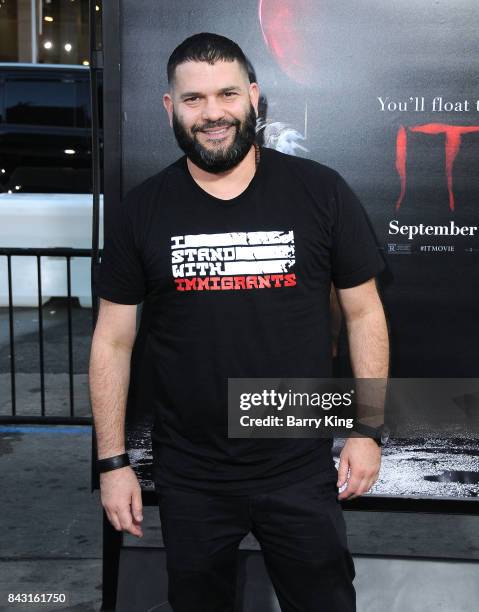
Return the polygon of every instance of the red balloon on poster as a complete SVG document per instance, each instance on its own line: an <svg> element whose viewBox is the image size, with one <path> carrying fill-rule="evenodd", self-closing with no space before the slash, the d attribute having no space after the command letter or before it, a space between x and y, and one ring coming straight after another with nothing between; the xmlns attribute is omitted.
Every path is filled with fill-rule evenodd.
<svg viewBox="0 0 479 612"><path fill-rule="evenodd" d="M315 51L319 25L318 0L259 0L259 18L262 31L267 46L282 70L291 78L300 84L307 84L311 82L313 76Z"/></svg>

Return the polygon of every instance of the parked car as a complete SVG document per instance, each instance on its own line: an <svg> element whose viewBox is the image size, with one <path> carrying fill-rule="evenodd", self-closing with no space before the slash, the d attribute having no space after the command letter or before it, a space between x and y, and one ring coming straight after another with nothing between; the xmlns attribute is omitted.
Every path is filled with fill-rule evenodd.
<svg viewBox="0 0 479 612"><path fill-rule="evenodd" d="M90 78L88 66L0 63L0 191L0 247L91 247L92 209L92 186ZM16 256L12 259L14 304L20 306L36 305L37 301L37 275L35 257ZM66 296L66 266L64 261L49 257L44 259L42 266L43 303L53 296ZM81 304L86 306L90 304L90 259L78 257L72 266L72 295L79 297ZM0 305L8 305L7 263L4 255L0 260ZM102 93L100 81L99 99L101 105ZM100 144L102 141L102 127L100 123Z"/></svg>

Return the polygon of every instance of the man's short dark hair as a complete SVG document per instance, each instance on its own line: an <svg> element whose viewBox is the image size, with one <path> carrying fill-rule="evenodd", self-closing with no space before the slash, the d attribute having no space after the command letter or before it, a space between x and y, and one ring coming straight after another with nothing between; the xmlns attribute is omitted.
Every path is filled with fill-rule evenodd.
<svg viewBox="0 0 479 612"><path fill-rule="evenodd" d="M236 59L249 77L248 60L238 44L231 40L223 36L212 33L198 33L186 39L174 49L168 61L167 70L168 83L171 84L174 79L174 74L177 66L188 61L205 62L212 64L218 61L227 61L232 62Z"/></svg>

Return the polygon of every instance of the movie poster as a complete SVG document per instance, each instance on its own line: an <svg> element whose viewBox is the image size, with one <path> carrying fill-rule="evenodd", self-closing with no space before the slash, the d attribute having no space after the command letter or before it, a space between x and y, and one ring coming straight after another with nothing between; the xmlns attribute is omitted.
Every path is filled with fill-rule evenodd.
<svg viewBox="0 0 479 612"><path fill-rule="evenodd" d="M265 146L319 161L339 171L359 196L370 218L388 268L379 281L390 328L392 377L417 378L474 378L478 376L479 325L477 319L479 232L478 200L479 108L477 33L479 5L471 0L403 2L310 0L232 0L191 2L121 2L122 43L121 58L122 174L124 192L180 156L162 104L162 94L167 90L166 65L170 53L186 36L203 31L217 32L238 41L250 60L262 92L258 134ZM381 475L371 495L455 498L477 498L479 442L472 435L446 440L424 436L411 440L394 440L384 449ZM150 416L133 372L129 406L129 448L146 488L151 488ZM143 367L140 341L135 348L139 368ZM348 362L344 342L340 346L342 363ZM145 412L139 419L140 405Z"/></svg>

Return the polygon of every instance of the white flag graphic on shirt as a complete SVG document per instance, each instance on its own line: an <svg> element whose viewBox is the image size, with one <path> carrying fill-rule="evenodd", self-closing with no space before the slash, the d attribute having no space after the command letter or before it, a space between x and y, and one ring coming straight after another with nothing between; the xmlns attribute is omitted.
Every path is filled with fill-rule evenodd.
<svg viewBox="0 0 479 612"><path fill-rule="evenodd" d="M295 263L295 255L294 232L290 231L265 231L186 235L171 237L171 243L172 273L175 278L198 276L220 276L282 274L287 273Z"/></svg>

